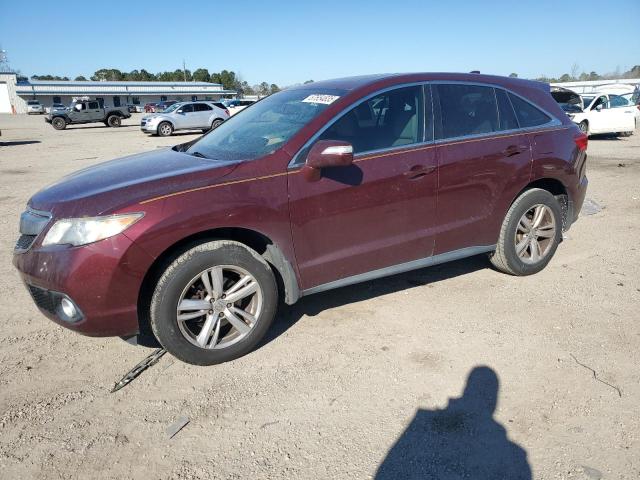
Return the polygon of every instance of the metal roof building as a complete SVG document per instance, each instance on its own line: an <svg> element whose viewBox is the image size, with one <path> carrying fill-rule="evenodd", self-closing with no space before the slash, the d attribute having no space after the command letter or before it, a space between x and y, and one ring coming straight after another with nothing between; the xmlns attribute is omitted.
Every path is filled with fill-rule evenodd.
<svg viewBox="0 0 640 480"><path fill-rule="evenodd" d="M188 101L203 100L215 100L225 97L235 96L237 92L230 90L225 90L221 84L201 82L164 82L130 81L105 82L99 81L57 81L35 80L17 83L13 74L13 89L6 89L15 91L14 98L9 98L10 105L15 109L16 113L26 113L26 100L39 100L43 106L48 107L54 103L68 104L76 97L88 96L96 98L102 105L124 106L128 104L141 105L147 103L168 100Z"/></svg>

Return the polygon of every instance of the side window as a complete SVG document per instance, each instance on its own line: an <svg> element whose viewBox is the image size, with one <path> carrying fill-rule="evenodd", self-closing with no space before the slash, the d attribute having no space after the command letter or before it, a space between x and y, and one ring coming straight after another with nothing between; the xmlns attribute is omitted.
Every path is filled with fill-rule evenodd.
<svg viewBox="0 0 640 480"><path fill-rule="evenodd" d="M59 96L54 96L52 100L54 102L52 103L56 103L60 104L61 102L61 97Z"/></svg>
<svg viewBox="0 0 640 480"><path fill-rule="evenodd" d="M375 150L414 144L422 141L423 131L423 103L422 86L414 86L401 88L379 94L363 102L345 114L326 130L318 139L342 140L349 142L353 145L354 153L360 153Z"/></svg>
<svg viewBox="0 0 640 480"><path fill-rule="evenodd" d="M533 127L545 124L549 122L551 118L543 112L526 101L517 96L510 93L509 97L516 113L519 124L521 128Z"/></svg>
<svg viewBox="0 0 640 480"><path fill-rule="evenodd" d="M119 96L115 96L114 95L113 100L114 107L120 107L121 105L120 98Z"/></svg>
<svg viewBox="0 0 640 480"><path fill-rule="evenodd" d="M192 104L187 104L182 107L181 108L183 113L192 113L194 110L194 105Z"/></svg>
<svg viewBox="0 0 640 480"><path fill-rule="evenodd" d="M498 114L496 100L493 88L473 85L442 84L437 86L439 98L442 126L442 138L448 138L480 134L493 132L498 130Z"/></svg>
<svg viewBox="0 0 640 480"><path fill-rule="evenodd" d="M209 111L213 109L209 106L209 105L200 103L201 104L194 104L194 111L198 112Z"/></svg>
<svg viewBox="0 0 640 480"><path fill-rule="evenodd" d="M629 102L624 98L620 96L616 95L609 95L609 99L610 107L612 108L621 107L625 107L629 105Z"/></svg>
<svg viewBox="0 0 640 480"><path fill-rule="evenodd" d="M505 91L501 89L495 89L495 92L498 106L499 122L499 131L509 130L516 129L519 127L514 110Z"/></svg>
<svg viewBox="0 0 640 480"><path fill-rule="evenodd" d="M88 107L90 109L99 109L99 103L97 102L89 102Z"/></svg>

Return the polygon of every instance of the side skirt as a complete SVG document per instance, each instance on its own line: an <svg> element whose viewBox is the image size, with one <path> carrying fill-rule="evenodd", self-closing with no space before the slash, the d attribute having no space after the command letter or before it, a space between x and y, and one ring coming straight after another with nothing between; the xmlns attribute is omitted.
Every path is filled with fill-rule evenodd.
<svg viewBox="0 0 640 480"><path fill-rule="evenodd" d="M350 285L405 272L469 257L476 255L493 251L496 249L496 245L480 246L469 247L437 255L376 270L348 277L313 287L303 291L301 296L305 296Z"/></svg>

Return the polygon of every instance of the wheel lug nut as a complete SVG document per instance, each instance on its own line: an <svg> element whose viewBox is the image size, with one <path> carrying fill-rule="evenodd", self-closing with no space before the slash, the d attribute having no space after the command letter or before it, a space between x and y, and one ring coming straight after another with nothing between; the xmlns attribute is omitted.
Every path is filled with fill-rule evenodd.
<svg viewBox="0 0 640 480"><path fill-rule="evenodd" d="M213 312L213 310L209 310L209 312L207 313L212 314Z"/></svg>
<svg viewBox="0 0 640 480"><path fill-rule="evenodd" d="M227 306L229 308L233 305L230 303L228 303Z"/></svg>
<svg viewBox="0 0 640 480"><path fill-rule="evenodd" d="M220 312L219 315L219 317L223 317L224 316L223 312Z"/></svg>

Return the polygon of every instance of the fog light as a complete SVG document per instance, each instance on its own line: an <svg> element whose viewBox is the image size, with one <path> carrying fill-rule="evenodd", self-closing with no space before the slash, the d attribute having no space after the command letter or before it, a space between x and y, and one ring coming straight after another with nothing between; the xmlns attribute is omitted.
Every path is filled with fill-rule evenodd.
<svg viewBox="0 0 640 480"><path fill-rule="evenodd" d="M74 304L67 298L63 298L61 301L60 305L63 313L69 319L74 319L77 313L77 310Z"/></svg>

